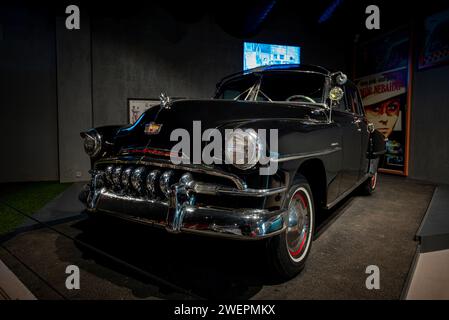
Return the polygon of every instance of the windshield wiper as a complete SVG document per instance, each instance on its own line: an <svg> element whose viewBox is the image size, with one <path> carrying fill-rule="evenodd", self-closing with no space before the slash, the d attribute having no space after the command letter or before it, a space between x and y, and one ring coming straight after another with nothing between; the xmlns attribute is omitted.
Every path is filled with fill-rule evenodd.
<svg viewBox="0 0 449 320"><path fill-rule="evenodd" d="M263 91L259 89L256 96L255 101L257 101L257 96L258 98L259 93L267 99L268 101L272 102L273 100L268 97Z"/></svg>
<svg viewBox="0 0 449 320"><path fill-rule="evenodd" d="M234 100L238 100L241 96L249 91L251 91L254 87L254 85L250 87L249 88L242 92L233 99ZM246 100L247 96L246 96L244 100Z"/></svg>

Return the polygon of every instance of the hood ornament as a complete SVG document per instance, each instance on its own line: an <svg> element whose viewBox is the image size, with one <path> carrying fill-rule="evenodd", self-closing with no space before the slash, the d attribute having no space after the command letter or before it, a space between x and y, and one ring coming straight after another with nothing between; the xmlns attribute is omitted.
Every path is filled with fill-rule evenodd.
<svg viewBox="0 0 449 320"><path fill-rule="evenodd" d="M162 92L159 97L161 105L164 109L170 109L170 97L166 95L166 94Z"/></svg>

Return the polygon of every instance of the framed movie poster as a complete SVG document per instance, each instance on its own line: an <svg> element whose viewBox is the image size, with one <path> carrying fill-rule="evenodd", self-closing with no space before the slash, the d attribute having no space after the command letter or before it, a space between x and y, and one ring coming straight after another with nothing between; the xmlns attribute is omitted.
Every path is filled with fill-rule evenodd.
<svg viewBox="0 0 449 320"><path fill-rule="evenodd" d="M160 104L160 100L158 99L128 99L128 115L129 123L132 124L147 110L151 108Z"/></svg>
<svg viewBox="0 0 449 320"><path fill-rule="evenodd" d="M407 97L407 88L408 70L405 66L397 69L387 71L376 74L363 77L357 80L357 84L359 88L368 121L373 124L376 129L383 134L386 140L386 153L382 158L378 166L383 169L405 173L407 134L407 118L408 114Z"/></svg>
<svg viewBox="0 0 449 320"><path fill-rule="evenodd" d="M360 91L368 121L373 124L376 129L384 135L386 142L386 153L381 157L378 171L403 175L408 175L409 134L410 126L411 77L410 40L408 30L402 27L390 33L366 43L361 44L358 48L356 69L357 77L355 81Z"/></svg>
<svg viewBox="0 0 449 320"><path fill-rule="evenodd" d="M424 22L424 26L421 49L418 61L418 69L423 69L443 64L449 63L449 10L427 17Z"/></svg>

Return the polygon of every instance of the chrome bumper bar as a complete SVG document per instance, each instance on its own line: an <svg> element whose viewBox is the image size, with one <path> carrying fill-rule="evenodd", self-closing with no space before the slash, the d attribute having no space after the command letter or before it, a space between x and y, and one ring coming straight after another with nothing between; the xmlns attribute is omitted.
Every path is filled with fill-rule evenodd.
<svg viewBox="0 0 449 320"><path fill-rule="evenodd" d="M240 189L214 184L195 181L190 173L185 174L175 183L166 188L164 195L165 200L149 195L136 196L122 188L122 191L114 192L104 184L104 173L100 171L92 171L92 178L86 201L88 211L107 213L130 220L147 224L164 227L168 232L189 232L201 234L232 237L242 239L257 239L271 236L282 232L286 225L285 218L286 214L283 210L272 211L261 209L241 209L221 208L195 205L196 194L241 196L252 197L263 197L283 193L286 187L278 187L270 189L254 189L246 188Z"/></svg>
<svg viewBox="0 0 449 320"><path fill-rule="evenodd" d="M183 232L232 238L244 240L261 239L278 234L285 229L285 212L256 209L229 210L218 208L193 206L186 202L178 201L182 194L178 189L168 202L123 196L112 193L103 188L97 192L95 204L90 194L88 201L88 211L98 213L104 213L128 220L153 226L164 227L167 231L176 233Z"/></svg>

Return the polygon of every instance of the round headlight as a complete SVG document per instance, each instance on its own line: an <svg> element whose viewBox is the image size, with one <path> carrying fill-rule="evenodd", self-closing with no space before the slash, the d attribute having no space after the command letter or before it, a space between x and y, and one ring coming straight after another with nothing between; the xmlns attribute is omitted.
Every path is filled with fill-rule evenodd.
<svg viewBox="0 0 449 320"><path fill-rule="evenodd" d="M259 160L263 150L263 146L257 134L254 130L236 130L226 137L225 146L225 151L226 163L231 163L236 167L240 169L245 170L249 169L255 166Z"/></svg>
<svg viewBox="0 0 449 320"><path fill-rule="evenodd" d="M84 149L87 154L92 157L94 157L100 153L101 147L102 142L101 135L94 129L88 131L81 134L84 140Z"/></svg>

